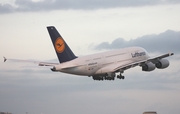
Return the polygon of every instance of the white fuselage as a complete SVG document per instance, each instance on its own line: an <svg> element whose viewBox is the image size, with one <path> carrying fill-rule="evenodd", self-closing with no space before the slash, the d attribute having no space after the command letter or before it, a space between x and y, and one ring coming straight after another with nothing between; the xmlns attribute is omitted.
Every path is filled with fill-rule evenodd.
<svg viewBox="0 0 180 114"><path fill-rule="evenodd" d="M111 51L94 54L76 58L76 59L54 66L55 68L56 66L56 71L58 71L71 74L81 75L90 76L95 75L99 75L112 72L113 71L109 70L111 66L118 64L118 66L121 66L133 63L144 60L146 60L150 57L149 56L146 50L140 47L131 47L129 48L119 49Z"/></svg>

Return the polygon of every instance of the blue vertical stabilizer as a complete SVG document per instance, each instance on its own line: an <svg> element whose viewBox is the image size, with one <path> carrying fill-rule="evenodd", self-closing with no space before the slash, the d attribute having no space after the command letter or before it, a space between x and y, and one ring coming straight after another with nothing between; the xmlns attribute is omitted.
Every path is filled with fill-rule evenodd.
<svg viewBox="0 0 180 114"><path fill-rule="evenodd" d="M65 41L61 36L54 26L48 26L47 28L52 41L54 47L60 63L66 62L74 59L77 58L69 47Z"/></svg>

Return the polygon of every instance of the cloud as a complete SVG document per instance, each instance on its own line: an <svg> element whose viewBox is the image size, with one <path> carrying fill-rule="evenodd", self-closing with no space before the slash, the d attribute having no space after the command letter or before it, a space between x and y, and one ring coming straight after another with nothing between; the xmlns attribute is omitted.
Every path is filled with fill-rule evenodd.
<svg viewBox="0 0 180 114"><path fill-rule="evenodd" d="M85 0L87 1L81 0L75 0L77 1L71 0L42 0L34 2L35 1L27 0L16 0L14 4L18 7L15 7L13 6L6 3L7 4L0 4L0 13L5 13L16 12L21 11L19 12L34 11L43 11L60 10L75 9L82 10L80 9L86 10L107 8L126 7L132 7L147 6L152 5L169 4L179 4L180 2L180 0L145 0L147 1L139 0L125 0L127 1L121 0L113 0L109 1L105 0Z"/></svg>
<svg viewBox="0 0 180 114"><path fill-rule="evenodd" d="M4 67L0 69L0 102L0 111L6 111L11 112L14 114L24 114L25 112L41 114L42 113L46 114L51 113L60 113L67 114L72 113L77 114L81 113L92 114L97 114L101 113L105 114L114 113L118 113L129 114L142 112L146 110L154 110L160 112L164 114L168 114L171 112L174 114L178 114L179 112L180 99L179 94L180 94L179 87L180 86L179 71L178 67L174 66L174 64L179 65L179 63L177 60L173 60L172 64L168 68L164 70L156 70L152 72L142 72L139 67L133 68L135 69L130 69L124 73L126 77L125 81L117 79L114 81L95 81L89 77L78 76L72 75L56 72L51 72L49 68L45 69L29 68L25 67L19 68L16 63L12 63L8 64L15 68L4 68L9 62L4 63Z"/></svg>
<svg viewBox="0 0 180 114"><path fill-rule="evenodd" d="M2 4L4 5L0 4L0 13L8 13L12 12L16 10L14 7L9 4Z"/></svg>
<svg viewBox="0 0 180 114"><path fill-rule="evenodd" d="M95 46L94 48L95 50L110 49L114 49L123 48L131 46L139 46L144 48L148 51L153 53L154 52L167 52L171 51L172 52L179 53L180 45L179 46L180 38L180 31L178 31L168 30L164 32L159 34L155 34L147 35L140 37L136 39L132 39L128 41L126 41L122 38L118 38L113 41L111 42L113 43L106 42L102 42L102 43Z"/></svg>
<svg viewBox="0 0 180 114"><path fill-rule="evenodd" d="M86 77L79 77L71 75L59 73L48 72L44 70L37 71L24 69L20 71L10 70L5 71L1 70L0 80L0 94L1 92L0 101L0 110L5 111L11 112L14 114L24 114L25 112L34 113L62 113L67 114L72 113L77 114L82 113L93 114L91 113L97 114L102 113L106 114L123 112L125 114L130 114L135 113L142 112L149 109L152 105L154 107L150 109L166 112L162 114L168 114L171 108L173 109L172 114L179 114L179 88L178 88L180 83L178 71L173 73L173 71L168 71L171 73L160 72L156 71L149 73L138 71L131 73L129 72L125 80L105 81L94 81L90 78ZM162 107L156 107L157 104Z"/></svg>

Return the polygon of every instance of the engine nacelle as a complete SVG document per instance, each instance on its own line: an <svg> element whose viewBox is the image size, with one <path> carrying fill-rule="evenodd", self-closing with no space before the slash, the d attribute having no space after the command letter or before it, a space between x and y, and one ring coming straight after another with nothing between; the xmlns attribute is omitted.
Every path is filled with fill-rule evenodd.
<svg viewBox="0 0 180 114"><path fill-rule="evenodd" d="M155 64L158 69L160 69L167 68L169 65L169 61L166 59L162 59L158 61L159 62Z"/></svg>
<svg viewBox="0 0 180 114"><path fill-rule="evenodd" d="M142 66L142 71L152 71L156 68L155 64L154 64L151 62L147 63Z"/></svg>

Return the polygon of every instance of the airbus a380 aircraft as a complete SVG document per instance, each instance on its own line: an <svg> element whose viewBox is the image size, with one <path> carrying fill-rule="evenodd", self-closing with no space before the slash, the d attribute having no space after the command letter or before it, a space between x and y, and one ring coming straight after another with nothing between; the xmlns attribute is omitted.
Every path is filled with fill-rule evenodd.
<svg viewBox="0 0 180 114"><path fill-rule="evenodd" d="M48 26L47 28L53 44L58 58L59 59L59 63L54 63L38 62L39 66L52 66L51 70L55 72L60 72L72 74L92 77L95 80L114 80L116 76L120 79L124 79L126 77L122 76L122 74L126 70L133 67L138 66L142 67L142 71L152 71L156 68L161 69L166 68L169 66L169 62L167 59L163 59L169 56L173 55L173 53L169 53L165 54L155 57L151 58L148 54L146 50L140 47L132 47L121 49L105 52L79 57L75 56L75 55L69 47L65 41L58 32L55 27L51 26ZM13 59L8 59L4 57L4 62L7 60L11 60Z"/></svg>

